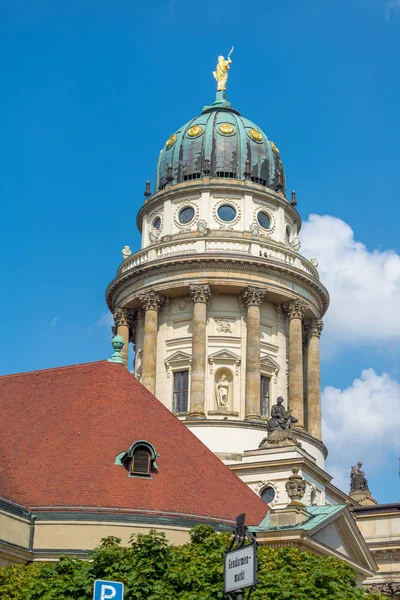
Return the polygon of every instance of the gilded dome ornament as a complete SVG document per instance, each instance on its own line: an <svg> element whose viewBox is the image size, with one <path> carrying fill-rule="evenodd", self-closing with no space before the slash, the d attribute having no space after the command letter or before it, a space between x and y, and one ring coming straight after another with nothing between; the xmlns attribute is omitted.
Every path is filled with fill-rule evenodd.
<svg viewBox="0 0 400 600"><path fill-rule="evenodd" d="M249 130L249 133L250 137L257 142L262 142L262 134L257 130L253 128Z"/></svg>
<svg viewBox="0 0 400 600"><path fill-rule="evenodd" d="M278 155L279 154L279 150L276 145L275 145L273 141L270 141L271 147L274 152L274 153Z"/></svg>
<svg viewBox="0 0 400 600"><path fill-rule="evenodd" d="M203 127L202 127L199 125L193 125L188 131L188 136L192 138L198 137L203 131Z"/></svg>
<svg viewBox="0 0 400 600"><path fill-rule="evenodd" d="M172 134L174 135L171 135L169 139L168 139L166 143L166 147L169 148L175 143L177 139L177 135L176 134Z"/></svg>
<svg viewBox="0 0 400 600"><path fill-rule="evenodd" d="M235 129L233 125L229 123L221 123L218 128L219 132L225 135L231 135L233 132L234 134Z"/></svg>
<svg viewBox="0 0 400 600"><path fill-rule="evenodd" d="M221 55L218 58L218 62L215 71L213 71L213 75L217 83L217 91L226 91L226 85L228 78L228 72L230 68L231 61L230 56L233 51L234 47L232 47L230 52L229 52L227 60Z"/></svg>

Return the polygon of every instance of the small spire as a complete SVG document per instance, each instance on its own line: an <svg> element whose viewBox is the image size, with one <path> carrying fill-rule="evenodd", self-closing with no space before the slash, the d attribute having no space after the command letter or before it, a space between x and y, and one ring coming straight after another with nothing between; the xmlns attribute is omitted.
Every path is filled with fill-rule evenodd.
<svg viewBox="0 0 400 600"><path fill-rule="evenodd" d="M144 194L147 200L151 195L150 184L150 181L146 181L146 186Z"/></svg>
<svg viewBox="0 0 400 600"><path fill-rule="evenodd" d="M111 363L124 364L123 357L122 359L121 351L124 345L124 341L121 335L115 335L113 338L112 343L113 349L114 347L114 352L108 360Z"/></svg>
<svg viewBox="0 0 400 600"><path fill-rule="evenodd" d="M171 184L173 180L172 167L171 163L168 167L166 181L167 179L168 185L172 185Z"/></svg>
<svg viewBox="0 0 400 600"><path fill-rule="evenodd" d="M275 191L280 192L282 191L283 187L282 174L280 170L278 170L277 173L277 182L275 187Z"/></svg>
<svg viewBox="0 0 400 600"><path fill-rule="evenodd" d="M296 194L295 190L292 190L291 195L291 199L290 203L294 208L297 204Z"/></svg>
<svg viewBox="0 0 400 600"><path fill-rule="evenodd" d="M250 161L248 158L245 162L245 167L244 176L246 179L250 179L251 176Z"/></svg>
<svg viewBox="0 0 400 600"><path fill-rule="evenodd" d="M204 175L209 176L211 172L210 163L210 159L208 158L207 157L204 161L204 166L203 171Z"/></svg>

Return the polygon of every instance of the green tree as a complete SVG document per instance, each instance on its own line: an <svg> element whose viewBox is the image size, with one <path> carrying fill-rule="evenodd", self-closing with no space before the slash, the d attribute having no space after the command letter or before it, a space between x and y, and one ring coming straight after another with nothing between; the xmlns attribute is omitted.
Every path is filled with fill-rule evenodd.
<svg viewBox="0 0 400 600"><path fill-rule="evenodd" d="M191 542L178 547L170 546L164 535L152 530L151 534L133 536L128 547L122 546L119 538L107 537L90 555L87 561L63 557L55 564L32 563L28 565L16 565L0 568L0 600L92 600L94 580L99 579L122 581L125 585L125 600L222 600L223 565L222 554L232 537L228 534L217 534L210 526L200 525L191 530ZM380 598L357 587L355 575L349 566L337 559L320 557L294 548L271 549L261 546L258 551L260 583L252 596L252 600L370 600Z"/></svg>

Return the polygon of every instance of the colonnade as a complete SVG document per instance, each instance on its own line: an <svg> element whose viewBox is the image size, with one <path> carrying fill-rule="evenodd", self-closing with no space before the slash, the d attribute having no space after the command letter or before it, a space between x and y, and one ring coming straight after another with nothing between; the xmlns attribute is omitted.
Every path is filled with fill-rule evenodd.
<svg viewBox="0 0 400 600"><path fill-rule="evenodd" d="M289 406L293 415L298 419L297 428L307 430L314 438L321 439L320 353L319 342L322 329L322 320L304 319L307 306L304 301L297 299L282 305L288 318L289 340ZM193 306L193 325L191 375L189 414L191 418L205 418L206 346L207 305L212 296L209 284L191 284L188 289ZM241 292L239 299L247 309L246 373L245 420L260 420L260 307L267 290L253 286L249 286ZM152 290L139 294L139 299L144 310L144 334L142 372L142 382L151 393L155 394L156 376L157 324L159 310L166 298ZM123 353L124 361L127 365L127 351L133 327L134 315L130 309L116 309L114 316L117 333L122 336L125 342Z"/></svg>

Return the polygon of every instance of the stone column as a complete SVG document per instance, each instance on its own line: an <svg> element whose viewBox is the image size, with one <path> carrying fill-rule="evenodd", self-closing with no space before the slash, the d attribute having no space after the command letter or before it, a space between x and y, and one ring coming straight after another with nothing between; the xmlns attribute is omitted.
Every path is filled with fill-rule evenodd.
<svg viewBox="0 0 400 600"><path fill-rule="evenodd" d="M258 287L249 286L243 290L240 297L241 301L247 306L247 332L246 355L246 385L245 408L245 420L260 419L260 318L260 306L267 291Z"/></svg>
<svg viewBox="0 0 400 600"><path fill-rule="evenodd" d="M156 377L157 343L157 321L158 311L164 302L165 298L161 296L152 290L138 294L145 312L144 323L144 337L143 350L142 373L142 384L153 394L155 393Z"/></svg>
<svg viewBox="0 0 400 600"><path fill-rule="evenodd" d="M289 407L292 411L292 415L298 419L297 427L304 427L304 401L303 378L303 358L302 335L302 319L305 313L306 305L304 301L297 299L295 301L284 304L284 308L288 316L289 322Z"/></svg>
<svg viewBox="0 0 400 600"><path fill-rule="evenodd" d="M307 377L307 392L308 414L308 432L314 437L320 440L322 439L321 432L321 402L320 379L320 338L323 327L323 320L311 321L310 336L308 346Z"/></svg>
<svg viewBox="0 0 400 600"><path fill-rule="evenodd" d="M189 286L190 296L194 305L193 316L192 350L191 369L190 404L190 416L193 418L205 418L205 389L206 367L206 329L207 303L211 297L210 285L201 285L193 284Z"/></svg>
<svg viewBox="0 0 400 600"><path fill-rule="evenodd" d="M116 308L113 314L114 324L115 322L115 328L113 328L113 332L121 336L124 341L124 345L121 351L124 366L128 367L128 355L130 336L131 329L134 321L134 313L132 310L124 308Z"/></svg>

